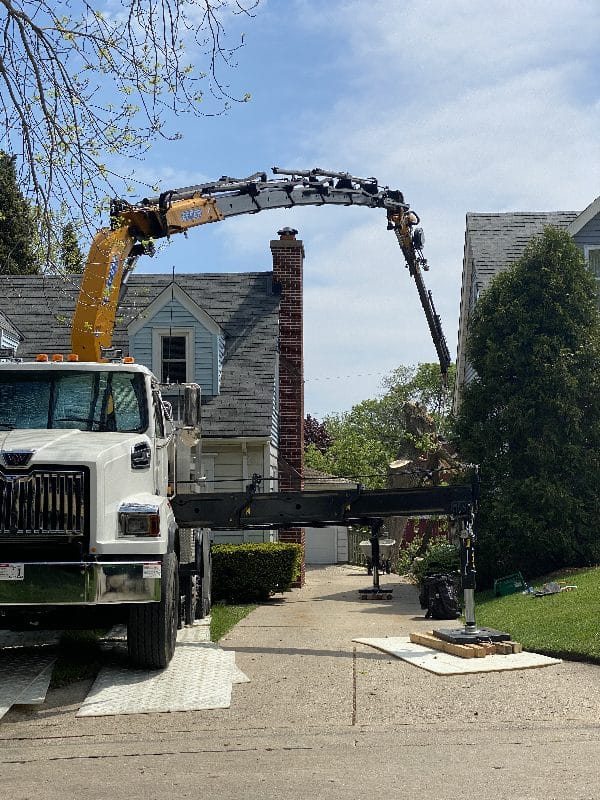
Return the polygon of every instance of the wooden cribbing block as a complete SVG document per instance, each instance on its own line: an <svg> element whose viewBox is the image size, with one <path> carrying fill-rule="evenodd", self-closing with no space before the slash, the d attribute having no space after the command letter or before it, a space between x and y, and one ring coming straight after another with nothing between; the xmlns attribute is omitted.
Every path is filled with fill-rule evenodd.
<svg viewBox="0 0 600 800"><path fill-rule="evenodd" d="M504 643L510 645L512 649L512 653L520 653L523 651L523 647L521 643L510 640Z"/></svg>
<svg viewBox="0 0 600 800"><path fill-rule="evenodd" d="M486 655L485 649L476 645L460 645L445 641L434 636L432 632L423 633L417 632L413 632L409 634L410 642L422 645L429 648L445 652L457 656L465 658L482 657Z"/></svg>
<svg viewBox="0 0 600 800"><path fill-rule="evenodd" d="M448 653L463 658L480 658L493 654L506 655L522 652L523 648L521 644L511 640L496 642L483 642L468 644L458 644L446 641L435 636L432 630L427 632L413 632L409 634L410 641L432 649Z"/></svg>

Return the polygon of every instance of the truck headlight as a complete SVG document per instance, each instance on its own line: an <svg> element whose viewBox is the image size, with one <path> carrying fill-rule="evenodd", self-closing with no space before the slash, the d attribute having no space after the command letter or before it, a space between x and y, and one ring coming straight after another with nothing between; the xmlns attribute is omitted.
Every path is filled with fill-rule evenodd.
<svg viewBox="0 0 600 800"><path fill-rule="evenodd" d="M160 537L160 518L158 507L132 504L122 506L119 512L119 536L124 537Z"/></svg>

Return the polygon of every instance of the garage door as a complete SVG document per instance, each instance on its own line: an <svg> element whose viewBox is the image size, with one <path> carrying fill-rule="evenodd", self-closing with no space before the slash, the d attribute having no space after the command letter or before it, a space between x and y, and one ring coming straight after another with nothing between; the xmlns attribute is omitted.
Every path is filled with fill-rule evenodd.
<svg viewBox="0 0 600 800"><path fill-rule="evenodd" d="M333 564L337 562L337 528L307 528L305 530L305 546L306 554L305 559L307 564Z"/></svg>

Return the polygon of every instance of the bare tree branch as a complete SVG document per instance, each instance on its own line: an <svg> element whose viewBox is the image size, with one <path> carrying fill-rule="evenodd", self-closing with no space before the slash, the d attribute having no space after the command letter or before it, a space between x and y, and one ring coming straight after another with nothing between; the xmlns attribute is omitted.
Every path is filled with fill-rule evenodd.
<svg viewBox="0 0 600 800"><path fill-rule="evenodd" d="M222 71L235 66L234 55L243 44L243 34L230 46L226 33L235 16L251 16L261 0L119 0L106 5L106 12L84 0L0 0L0 149L17 156L21 185L36 207L49 238L55 213L76 217L93 230L99 210L127 176L116 175L108 166L114 156L139 160L158 137L177 139L181 135L172 125L181 114L205 116L225 113L232 103L248 100L250 95L235 95L221 78ZM48 240L46 250L48 258L56 247Z"/></svg>

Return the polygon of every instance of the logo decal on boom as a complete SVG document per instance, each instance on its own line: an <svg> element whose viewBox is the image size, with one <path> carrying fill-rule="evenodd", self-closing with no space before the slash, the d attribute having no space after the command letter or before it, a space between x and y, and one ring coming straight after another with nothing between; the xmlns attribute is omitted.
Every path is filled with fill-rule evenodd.
<svg viewBox="0 0 600 800"><path fill-rule="evenodd" d="M186 222L190 222L198 220L202 217L203 211L200 207L197 209L191 209L182 211L180 215L182 221Z"/></svg>
<svg viewBox="0 0 600 800"><path fill-rule="evenodd" d="M111 259L110 264L109 271L103 295L102 304L106 305L109 301L112 288L119 265L119 257L116 253Z"/></svg>

